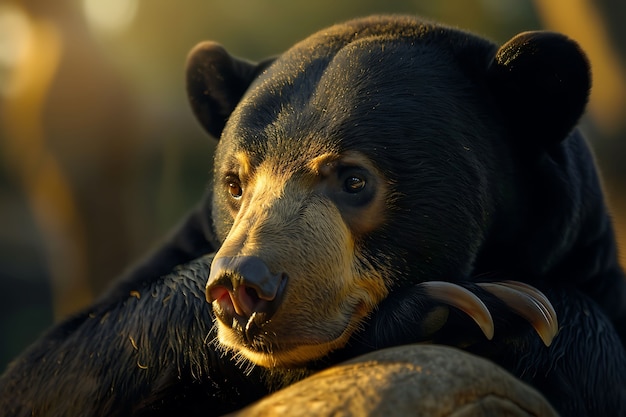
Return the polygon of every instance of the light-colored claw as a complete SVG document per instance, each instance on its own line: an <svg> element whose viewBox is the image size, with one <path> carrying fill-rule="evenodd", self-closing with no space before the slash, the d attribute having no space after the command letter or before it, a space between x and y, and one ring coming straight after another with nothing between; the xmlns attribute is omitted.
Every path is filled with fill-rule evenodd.
<svg viewBox="0 0 626 417"><path fill-rule="evenodd" d="M546 346L550 346L554 338L558 332L558 322L556 313L552 305L545 295L535 288L525 283L514 281L504 281L495 283L479 283L478 285L501 300L515 312L529 322L538 334Z"/></svg>
<svg viewBox="0 0 626 417"><path fill-rule="evenodd" d="M480 328L489 341L493 338L494 330L494 325L492 317L489 311L483 302L474 294L465 288L449 282L439 281L428 281L420 284L431 298L457 308L464 312L472 318Z"/></svg>
<svg viewBox="0 0 626 417"><path fill-rule="evenodd" d="M544 310L554 337L559 331L557 314L548 298L540 291L536 288L528 284L517 281L503 281L502 284L508 286L524 291L532 295L533 297L540 305Z"/></svg>

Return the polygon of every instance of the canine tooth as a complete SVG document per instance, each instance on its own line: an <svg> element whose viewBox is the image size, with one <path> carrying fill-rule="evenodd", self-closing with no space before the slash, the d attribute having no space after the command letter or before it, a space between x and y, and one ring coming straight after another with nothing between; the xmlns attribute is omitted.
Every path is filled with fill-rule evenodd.
<svg viewBox="0 0 626 417"><path fill-rule="evenodd" d="M515 312L526 320L531 324L546 346L550 346L554 338L558 332L558 322L555 310L545 295L535 288L527 284L516 281L504 281L497 283L479 283L478 285L500 299Z"/></svg>
<svg viewBox="0 0 626 417"><path fill-rule="evenodd" d="M449 282L439 281L429 281L419 284L425 288L428 295L434 299L442 302L457 308L469 315L476 323L480 328L489 341L493 338L494 330L494 325L492 317L489 311L483 302L474 294L465 288Z"/></svg>

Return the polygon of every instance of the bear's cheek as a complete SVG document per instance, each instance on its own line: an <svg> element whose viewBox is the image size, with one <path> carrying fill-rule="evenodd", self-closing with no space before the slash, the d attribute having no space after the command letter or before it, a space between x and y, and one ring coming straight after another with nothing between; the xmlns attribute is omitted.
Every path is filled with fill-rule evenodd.
<svg viewBox="0 0 626 417"><path fill-rule="evenodd" d="M305 274L294 277L281 307L275 315L270 324L282 341L300 344L329 343L343 337L349 337L358 325L386 295L387 291L381 279L363 277L362 272L351 266L329 272L324 275Z"/></svg>

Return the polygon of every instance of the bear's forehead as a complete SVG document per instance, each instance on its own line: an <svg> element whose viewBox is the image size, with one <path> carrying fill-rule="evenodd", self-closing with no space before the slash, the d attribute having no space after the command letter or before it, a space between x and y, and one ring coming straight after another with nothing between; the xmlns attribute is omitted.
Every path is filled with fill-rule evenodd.
<svg viewBox="0 0 626 417"><path fill-rule="evenodd" d="M475 95L476 83L467 76L465 56L472 56L472 62L483 62L485 69L493 47L490 43L459 31L423 23L388 21L383 20L379 24L360 27L344 26L321 32L297 44L278 58L250 87L228 122L222 140L229 149L240 148L254 156L278 155L286 160L299 161L331 150L338 153L357 149L366 154L374 152L410 130L430 135L432 131L442 130L442 115L453 114L460 119L468 97ZM460 42L465 48L456 49Z"/></svg>

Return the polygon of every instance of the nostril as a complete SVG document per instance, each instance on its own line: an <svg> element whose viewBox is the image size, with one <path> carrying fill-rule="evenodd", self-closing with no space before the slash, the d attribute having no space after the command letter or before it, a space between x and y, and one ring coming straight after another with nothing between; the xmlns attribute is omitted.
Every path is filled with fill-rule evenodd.
<svg viewBox="0 0 626 417"><path fill-rule="evenodd" d="M211 303L216 302L223 314L224 313L231 316L235 314L242 317L249 317L256 312L263 312L264 306L267 302L260 298L257 289L245 284L241 284L233 290L229 290L226 286L219 285L208 288L206 295L207 301Z"/></svg>
<svg viewBox="0 0 626 417"><path fill-rule="evenodd" d="M255 312L259 312L264 309L262 307L263 302L259 296L256 289L248 285L242 284L237 288L236 293L236 298L237 302L235 303L236 307L239 306L243 312L245 316L249 317Z"/></svg>
<svg viewBox="0 0 626 417"><path fill-rule="evenodd" d="M221 322L227 325L231 325L236 322L245 323L253 319L257 324L269 321L281 304L287 281L287 275L283 273L273 273L261 258L254 256L238 256L234 257L219 257L214 259L206 286L206 300L213 305L214 312Z"/></svg>
<svg viewBox="0 0 626 417"><path fill-rule="evenodd" d="M244 290L242 294L246 299L246 302L252 306L256 305L260 300L261 300L256 290L252 287L246 285L242 285L240 289L241 292L242 288Z"/></svg>

